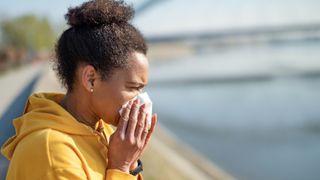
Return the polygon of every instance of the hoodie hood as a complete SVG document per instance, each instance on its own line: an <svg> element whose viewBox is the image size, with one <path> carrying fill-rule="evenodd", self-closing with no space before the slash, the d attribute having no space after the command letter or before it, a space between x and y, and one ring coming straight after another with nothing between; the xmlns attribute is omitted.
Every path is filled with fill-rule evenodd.
<svg viewBox="0 0 320 180"><path fill-rule="evenodd" d="M59 104L65 95L56 93L37 93L39 94L34 94L29 97L27 102L22 116L13 120L13 124L15 128L16 134L5 142L2 147L1 150L2 153L6 158L11 159L13 153L17 145L24 137L33 132L44 129L51 129L73 135L92 136L94 135L91 128L79 122L68 112Z"/></svg>

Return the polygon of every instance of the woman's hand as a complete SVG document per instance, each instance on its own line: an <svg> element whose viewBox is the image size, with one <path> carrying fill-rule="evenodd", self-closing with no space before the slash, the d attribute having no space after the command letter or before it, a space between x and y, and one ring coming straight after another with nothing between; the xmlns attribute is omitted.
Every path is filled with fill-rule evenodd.
<svg viewBox="0 0 320 180"><path fill-rule="evenodd" d="M154 130L157 120L157 116L154 114L152 117L152 121L150 131L149 129L147 119L149 115L144 110L145 106L143 104L139 109L139 99L134 100L130 102L126 108L122 111L117 129L111 136L110 138L108 154L108 169L118 169L124 172L129 173L130 167L134 165L134 164L144 151L147 145Z"/></svg>

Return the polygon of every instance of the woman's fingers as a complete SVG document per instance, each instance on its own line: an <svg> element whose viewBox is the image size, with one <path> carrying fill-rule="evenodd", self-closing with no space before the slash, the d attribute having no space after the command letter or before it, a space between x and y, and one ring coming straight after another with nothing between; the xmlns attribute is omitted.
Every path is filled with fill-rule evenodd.
<svg viewBox="0 0 320 180"><path fill-rule="evenodd" d="M129 117L129 121L127 126L126 137L131 139L132 140L134 139L134 135L137 123L138 111L139 111L140 101L141 100L137 99L135 100L134 100Z"/></svg>
<svg viewBox="0 0 320 180"><path fill-rule="evenodd" d="M126 107L122 113L121 118L119 122L118 128L121 134L122 135L133 145L138 145L138 147L144 149L147 143L148 143L153 132L154 131L157 120L157 116L155 113L152 117L151 127L148 126L148 118L150 115L145 112L145 105L140 106L140 100L137 99L133 101L130 101L129 105Z"/></svg>
<svg viewBox="0 0 320 180"><path fill-rule="evenodd" d="M131 109L133 103L131 100L126 107L125 107L121 113L119 121L117 128L117 130L120 134L125 135L129 119L129 117Z"/></svg>
<svg viewBox="0 0 320 180"><path fill-rule="evenodd" d="M144 123L145 125L142 132L141 137L141 141L143 145L146 144L144 143L146 138L149 131L148 126L148 117L151 115L147 114L144 120Z"/></svg>
<svg viewBox="0 0 320 180"><path fill-rule="evenodd" d="M137 122L134 136L139 140L141 139L141 135L144 129L145 125L146 112L145 111L145 104L144 104L140 107L139 112L138 118Z"/></svg>
<svg viewBox="0 0 320 180"><path fill-rule="evenodd" d="M150 115L148 114L147 114L145 127L141 137L141 141L144 142L144 148L146 145L146 143L147 145L153 132L155 128L155 126L157 122L157 114L153 114L152 119L152 121L150 129L149 128L147 124L148 123L147 121L147 117Z"/></svg>

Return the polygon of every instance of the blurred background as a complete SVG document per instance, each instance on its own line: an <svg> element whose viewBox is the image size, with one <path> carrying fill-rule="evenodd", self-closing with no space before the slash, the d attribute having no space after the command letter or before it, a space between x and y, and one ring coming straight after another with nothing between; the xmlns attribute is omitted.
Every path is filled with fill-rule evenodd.
<svg viewBox="0 0 320 180"><path fill-rule="evenodd" d="M136 10L136 15L132 22L145 36L149 45L150 73L149 84L146 89L154 103L154 111L158 113L160 125L149 149L145 156L145 179L233 179L260 180L267 179L292 180L299 179L316 180L320 179L320 22L320 0L226 0L222 1L214 0L131 0L126 2L133 5ZM27 97L38 87L39 91L55 91L54 83L43 78L54 79L54 75L50 69L50 62L53 58L54 42L67 27L63 17L68 7L82 4L83 0L65 1L61 0L51 1L47 0L27 1L12 0L0 2L0 80L1 86L0 101L0 143L3 144L8 137L15 133L11 123L12 119L20 115ZM7 161L1 156L1 177L5 176Z"/></svg>

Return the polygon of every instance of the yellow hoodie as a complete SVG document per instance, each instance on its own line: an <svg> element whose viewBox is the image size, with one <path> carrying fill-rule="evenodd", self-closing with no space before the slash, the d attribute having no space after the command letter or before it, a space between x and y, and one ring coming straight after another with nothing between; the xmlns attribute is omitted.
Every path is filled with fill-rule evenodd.
<svg viewBox="0 0 320 180"><path fill-rule="evenodd" d="M40 93L30 96L26 105L23 116L16 119L13 122L16 131L16 135L8 139L1 149L2 154L11 161L7 173L7 180L40 180L44 179L49 180L53 179L66 180L76 180L81 179L99 180L103 179L110 180L125 180L142 179L142 175L134 176L115 169L110 169L106 171L107 165L108 139L113 132L112 128L101 120L97 122L95 130L79 122L58 104L63 98L65 94L45 93Z"/></svg>

